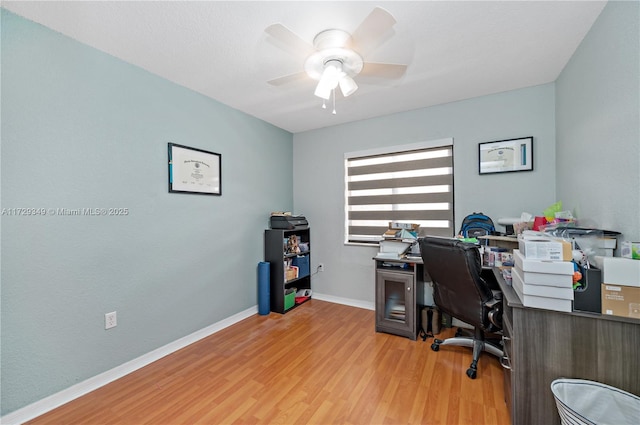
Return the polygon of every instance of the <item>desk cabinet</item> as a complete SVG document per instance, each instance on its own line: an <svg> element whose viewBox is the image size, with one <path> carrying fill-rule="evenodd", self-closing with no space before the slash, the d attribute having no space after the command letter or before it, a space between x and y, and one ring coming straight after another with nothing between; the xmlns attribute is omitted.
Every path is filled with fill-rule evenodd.
<svg viewBox="0 0 640 425"><path fill-rule="evenodd" d="M505 283L500 273L496 272L496 277L503 292L504 301L503 330L505 356L502 361L505 372L505 400L510 407L512 425L539 424L559 424L560 420L550 386L553 380L561 377L591 380L610 385L635 394L640 394L640 368L638 364L640 357L640 320L635 319L576 312L568 313L524 307L512 287Z"/></svg>
<svg viewBox="0 0 640 425"><path fill-rule="evenodd" d="M381 260L375 259L376 267L376 284L375 296L376 316L376 331L407 337L415 341L419 331L420 310L424 299L423 266L421 262L402 260Z"/></svg>

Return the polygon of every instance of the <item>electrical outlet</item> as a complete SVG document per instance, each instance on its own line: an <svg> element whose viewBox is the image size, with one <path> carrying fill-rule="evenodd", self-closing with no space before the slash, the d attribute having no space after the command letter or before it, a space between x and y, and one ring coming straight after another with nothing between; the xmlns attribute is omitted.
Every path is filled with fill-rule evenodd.
<svg viewBox="0 0 640 425"><path fill-rule="evenodd" d="M325 264L322 263L318 264L317 269L318 272L323 272L324 270L324 265Z"/></svg>
<svg viewBox="0 0 640 425"><path fill-rule="evenodd" d="M105 329L109 329L117 326L117 313L115 310L114 312L106 313L105 316Z"/></svg>

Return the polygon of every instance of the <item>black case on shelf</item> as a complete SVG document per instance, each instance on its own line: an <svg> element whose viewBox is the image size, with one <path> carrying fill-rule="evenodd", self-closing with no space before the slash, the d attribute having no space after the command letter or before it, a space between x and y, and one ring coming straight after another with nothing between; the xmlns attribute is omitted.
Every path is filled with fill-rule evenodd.
<svg viewBox="0 0 640 425"><path fill-rule="evenodd" d="M601 270L596 268L582 269L583 277L584 289L574 291L573 310L578 311L597 313L601 313L601 287L602 279Z"/></svg>

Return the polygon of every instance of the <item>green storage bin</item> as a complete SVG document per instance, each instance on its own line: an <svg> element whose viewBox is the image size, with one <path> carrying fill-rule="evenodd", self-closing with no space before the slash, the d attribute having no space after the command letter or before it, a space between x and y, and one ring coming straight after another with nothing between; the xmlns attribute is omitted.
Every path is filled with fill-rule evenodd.
<svg viewBox="0 0 640 425"><path fill-rule="evenodd" d="M285 293L284 300L284 309L287 310L291 308L295 305L295 300L296 292L294 291L290 293L289 294Z"/></svg>

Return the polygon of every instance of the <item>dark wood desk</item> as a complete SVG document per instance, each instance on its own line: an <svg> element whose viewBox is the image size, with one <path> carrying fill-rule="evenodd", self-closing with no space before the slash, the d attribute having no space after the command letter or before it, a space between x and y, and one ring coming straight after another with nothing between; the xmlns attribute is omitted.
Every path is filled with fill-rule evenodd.
<svg viewBox="0 0 640 425"><path fill-rule="evenodd" d="M505 357L502 361L505 368L505 397L511 413L511 420L513 425L536 424L559 424L560 420L550 386L553 380L560 377L592 380L613 386L637 395L640 393L640 320L613 316L576 312L568 313L524 307L511 286L507 285L498 270L493 269L503 294L504 308L503 322L504 326Z"/></svg>

